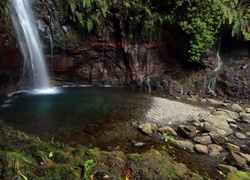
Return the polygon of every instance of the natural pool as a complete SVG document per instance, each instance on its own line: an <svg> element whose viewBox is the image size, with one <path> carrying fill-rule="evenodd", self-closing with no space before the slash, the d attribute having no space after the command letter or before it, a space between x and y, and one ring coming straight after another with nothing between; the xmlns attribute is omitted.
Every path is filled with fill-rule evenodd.
<svg viewBox="0 0 250 180"><path fill-rule="evenodd" d="M43 140L50 141L56 141L64 143L74 147L78 145L83 145L89 147L98 147L102 150L120 150L126 153L138 153L147 151L152 147L159 149L163 147L170 147L165 142L154 136L150 137L141 133L134 127L131 124L136 121L143 121L145 117L145 113L149 108L154 97L152 93L138 91L122 88L105 87L83 86L67 86L54 88L52 92L24 91L18 92L11 94L0 103L0 117L6 124L31 135L37 136ZM218 158L213 160L208 156L204 155L200 155L193 153L191 154L177 148L168 150L171 155L175 158L177 162L182 162L186 164L190 170L211 175L216 173L215 165ZM139 142L143 142L145 145L141 147L136 147L132 146L132 141Z"/></svg>
<svg viewBox="0 0 250 180"><path fill-rule="evenodd" d="M131 125L131 121L141 120L143 112L150 101L151 95L147 93L120 88L81 86L76 87L68 86L64 87L57 87L53 93L42 93L35 91L23 91L12 94L2 103L0 111L0 117L7 124L17 129L32 135L38 136L43 140L53 140L65 143L74 146L80 144L88 146L90 145L99 147L103 149L111 148L126 147L126 142L131 144L131 141L136 140L136 136L140 136L140 133L135 135L129 131L135 131Z"/></svg>

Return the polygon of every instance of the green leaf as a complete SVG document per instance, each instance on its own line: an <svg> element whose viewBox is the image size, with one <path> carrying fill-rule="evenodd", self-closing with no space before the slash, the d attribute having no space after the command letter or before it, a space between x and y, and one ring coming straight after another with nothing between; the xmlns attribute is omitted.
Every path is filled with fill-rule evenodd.
<svg viewBox="0 0 250 180"><path fill-rule="evenodd" d="M50 152L49 154L49 158L53 157L53 152Z"/></svg>

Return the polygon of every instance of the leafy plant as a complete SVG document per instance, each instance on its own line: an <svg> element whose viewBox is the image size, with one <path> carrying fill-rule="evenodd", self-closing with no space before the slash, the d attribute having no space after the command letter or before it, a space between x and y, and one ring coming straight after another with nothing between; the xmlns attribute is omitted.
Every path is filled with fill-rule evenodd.
<svg viewBox="0 0 250 180"><path fill-rule="evenodd" d="M89 180L89 179L91 172L92 168L96 165L93 159L89 159L85 161L84 166L84 175L83 179L85 180Z"/></svg>

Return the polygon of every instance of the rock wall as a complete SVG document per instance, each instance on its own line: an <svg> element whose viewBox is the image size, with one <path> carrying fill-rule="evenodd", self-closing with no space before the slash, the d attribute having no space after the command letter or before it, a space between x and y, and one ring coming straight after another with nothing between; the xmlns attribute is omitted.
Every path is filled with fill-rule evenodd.
<svg viewBox="0 0 250 180"><path fill-rule="evenodd" d="M10 40L5 28L0 27L0 94L2 94L6 92L15 90L17 89L16 85L22 72L22 60L20 56L19 52L15 43L10 41Z"/></svg>

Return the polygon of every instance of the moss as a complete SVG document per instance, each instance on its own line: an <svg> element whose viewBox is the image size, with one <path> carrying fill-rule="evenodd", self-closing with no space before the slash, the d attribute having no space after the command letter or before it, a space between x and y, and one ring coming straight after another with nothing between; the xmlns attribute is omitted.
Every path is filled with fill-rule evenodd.
<svg viewBox="0 0 250 180"><path fill-rule="evenodd" d="M227 177L226 176L226 180L249 180L250 179L250 175L246 173L241 171L238 171L234 173L229 173Z"/></svg>
<svg viewBox="0 0 250 180"><path fill-rule="evenodd" d="M146 179L150 180L155 179L183 179L182 176L189 174L189 172L181 176L176 169L176 165L168 155L166 151L160 152L152 149L148 152L140 154L130 154L126 155L122 152L118 151L111 152L101 151L97 148L88 149L80 146L76 148L72 148L56 142L45 142L24 133L18 132L9 127L2 127L0 133L0 145L1 149L0 154L0 178L3 179L44 179L46 176L46 179L89 179L94 172L105 172L109 177L117 179L124 179L125 175L124 172L131 172L131 179Z"/></svg>

